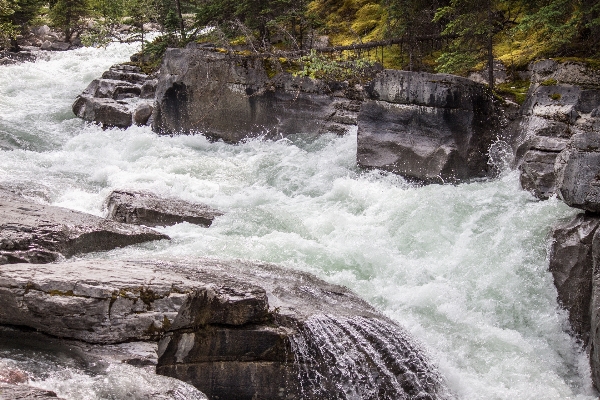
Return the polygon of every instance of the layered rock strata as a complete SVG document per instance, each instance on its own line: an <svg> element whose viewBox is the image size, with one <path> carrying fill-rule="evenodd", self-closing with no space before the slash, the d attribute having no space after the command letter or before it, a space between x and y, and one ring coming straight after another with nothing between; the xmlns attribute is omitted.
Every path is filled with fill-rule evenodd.
<svg viewBox="0 0 600 400"><path fill-rule="evenodd" d="M419 181L443 183L487 176L491 173L488 161L488 149L496 139L499 132L498 118L494 115L495 108L492 96L485 90L484 86L467 79L451 75L419 73L404 71L386 70L377 76L366 88L368 99L362 105L358 120L358 143L357 162L362 167L384 169Z"/></svg>
<svg viewBox="0 0 600 400"><path fill-rule="evenodd" d="M581 64L571 63L561 63L551 60L542 60L532 65L532 81L526 101L523 105L517 136L521 137L517 155L517 163L521 173L520 178L522 187L541 199L546 199L555 194L557 190L556 186L555 163L560 152L564 150L573 135L588 132L597 131L600 124L598 109L600 105L600 76L594 71Z"/></svg>
<svg viewBox="0 0 600 400"><path fill-rule="evenodd" d="M227 399L286 399L363 398L436 399L445 397L441 381L421 350L404 331L345 288L325 283L310 275L259 263L202 259L191 262L136 262L91 260L47 265L15 264L0 268L0 323L30 327L52 335L98 343L112 343L161 337L157 372L189 382L212 398Z"/></svg>
<svg viewBox="0 0 600 400"><path fill-rule="evenodd" d="M206 226L210 226L216 217L223 215L223 213L206 205L197 203L193 203L173 198L162 198L150 192L136 191L113 191L109 196L107 200L108 218L118 222L129 223L148 226L160 226L173 225L178 223L185 222Z"/></svg>
<svg viewBox="0 0 600 400"><path fill-rule="evenodd" d="M98 79L91 82L82 94L78 96L72 107L75 115L87 121L97 123L105 127L113 127L126 128L134 124L139 125L149 124L153 108L152 106L157 82L146 74L142 73L139 67L124 64L113 66Z"/></svg>
<svg viewBox="0 0 600 400"><path fill-rule="evenodd" d="M34 203L7 191L0 190L0 264L20 263L25 262L41 263L50 262L77 254L111 249L153 240L168 239L167 236L147 228L132 226L123 224L86 214L62 208Z"/></svg>

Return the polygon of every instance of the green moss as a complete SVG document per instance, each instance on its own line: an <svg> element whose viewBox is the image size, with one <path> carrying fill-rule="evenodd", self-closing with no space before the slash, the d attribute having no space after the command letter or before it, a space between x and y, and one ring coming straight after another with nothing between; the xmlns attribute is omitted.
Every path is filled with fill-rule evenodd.
<svg viewBox="0 0 600 400"><path fill-rule="evenodd" d="M541 86L553 86L558 84L556 83L558 83L556 79L548 79L540 83Z"/></svg>
<svg viewBox="0 0 600 400"><path fill-rule="evenodd" d="M554 93L549 96L551 99L556 101L561 99L562 95L558 93Z"/></svg>
<svg viewBox="0 0 600 400"><path fill-rule="evenodd" d="M571 57L562 57L558 58L552 58L556 61L560 63L577 63L582 64L589 68L593 70L600 70L600 59L585 58Z"/></svg>
<svg viewBox="0 0 600 400"><path fill-rule="evenodd" d="M514 81L496 85L496 89L497 93L504 97L508 98L521 105L525 102L530 83L529 81L519 80Z"/></svg>
<svg viewBox="0 0 600 400"><path fill-rule="evenodd" d="M46 293L50 294L52 296L75 296L73 291L71 290L65 291L55 290L51 290Z"/></svg>

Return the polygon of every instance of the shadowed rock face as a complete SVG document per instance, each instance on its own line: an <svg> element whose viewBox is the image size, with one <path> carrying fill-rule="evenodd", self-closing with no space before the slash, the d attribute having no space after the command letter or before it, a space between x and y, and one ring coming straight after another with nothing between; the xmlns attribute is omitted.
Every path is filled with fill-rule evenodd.
<svg viewBox="0 0 600 400"><path fill-rule="evenodd" d="M421 181L442 183L449 181L453 182L472 178L488 176L489 172L487 152L498 132L498 118L493 115L494 106L492 97L486 93L483 86L467 79L449 75L387 70L378 75L366 88L369 99L362 104L358 119L358 146L357 161L360 166L368 168L379 168Z"/></svg>
<svg viewBox="0 0 600 400"><path fill-rule="evenodd" d="M590 330L590 308L592 292L592 272L593 268L592 249L592 240L597 229L600 224L600 219L594 215L579 214L572 220L555 227L552 233L552 243L549 255L549 269L553 276L555 285L557 289L559 302L569 313L569 322L574 332L587 344Z"/></svg>
<svg viewBox="0 0 600 400"><path fill-rule="evenodd" d="M311 275L253 262L200 259L186 262L133 262L93 260L43 265L21 264L8 265L0 269L0 323L31 327L56 336L101 343L109 343L161 337L157 372L193 384L210 398L229 399L344 399L349 398L444 399L444 389L437 372L430 366L424 353L405 331L345 288L324 282Z"/></svg>
<svg viewBox="0 0 600 400"><path fill-rule="evenodd" d="M600 130L574 135L566 149L559 154L555 164L556 184L560 198L569 206L597 213L600 212Z"/></svg>
<svg viewBox="0 0 600 400"><path fill-rule="evenodd" d="M40 263L51 262L63 257L69 257L76 254L112 249L153 240L168 239L167 236L146 228L129 226L90 215L58 207L42 205L28 201L9 192L2 190L0 194L0 264L29 262Z"/></svg>
<svg viewBox="0 0 600 400"><path fill-rule="evenodd" d="M183 222L187 222L204 226L209 226L213 223L214 218L224 214L219 211L203 204L192 203L178 199L170 198L161 198L149 192L123 191L113 191L107 199L108 218L119 222L150 226L161 226L172 225Z"/></svg>

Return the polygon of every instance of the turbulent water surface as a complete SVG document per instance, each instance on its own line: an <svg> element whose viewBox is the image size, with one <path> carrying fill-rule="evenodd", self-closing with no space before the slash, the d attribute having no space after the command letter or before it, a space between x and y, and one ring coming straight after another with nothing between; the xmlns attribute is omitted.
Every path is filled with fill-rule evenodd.
<svg viewBox="0 0 600 400"><path fill-rule="evenodd" d="M555 199L540 203L519 189L517 174L508 171L498 180L459 185L414 187L395 176L356 169L356 135L326 135L309 141L300 135L276 141L253 140L237 146L209 142L202 136L159 137L146 128L104 130L75 118L70 109L75 96L114 62L125 61L134 48L117 44L106 49L84 49L51 55L35 63L0 67L0 183L46 203L102 215L104 198L114 189L143 189L208 204L225 212L208 230L187 223L160 229L174 239L170 242L164 241L88 256L92 258L141 258L206 256L262 260L311 272L328 281L346 285L408 329L425 347L457 399L594 399L585 353L569 335L565 311L560 311L546 261L547 234L553 224L576 213ZM69 365L37 375L37 385L56 391L65 398L119 398L119 394L107 396L95 375ZM0 365L22 362L23 353L17 348L0 351ZM135 374L124 367L115 374L102 375L107 379ZM117 385L136 385L123 377ZM71 378L61 378L69 370Z"/></svg>

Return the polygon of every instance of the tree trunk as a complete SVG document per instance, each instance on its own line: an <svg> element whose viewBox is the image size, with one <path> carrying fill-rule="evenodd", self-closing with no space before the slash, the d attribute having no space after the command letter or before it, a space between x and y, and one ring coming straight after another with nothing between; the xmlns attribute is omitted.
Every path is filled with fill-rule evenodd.
<svg viewBox="0 0 600 400"><path fill-rule="evenodd" d="M487 45L488 61L488 80L490 88L493 90L495 85L494 78L494 67L493 44L493 23L492 4L492 0L487 0L488 10L488 41Z"/></svg>
<svg viewBox="0 0 600 400"><path fill-rule="evenodd" d="M186 39L185 29L184 22L181 9L181 5L180 0L175 0L175 3L180 26L180 31L181 39L184 40Z"/></svg>

